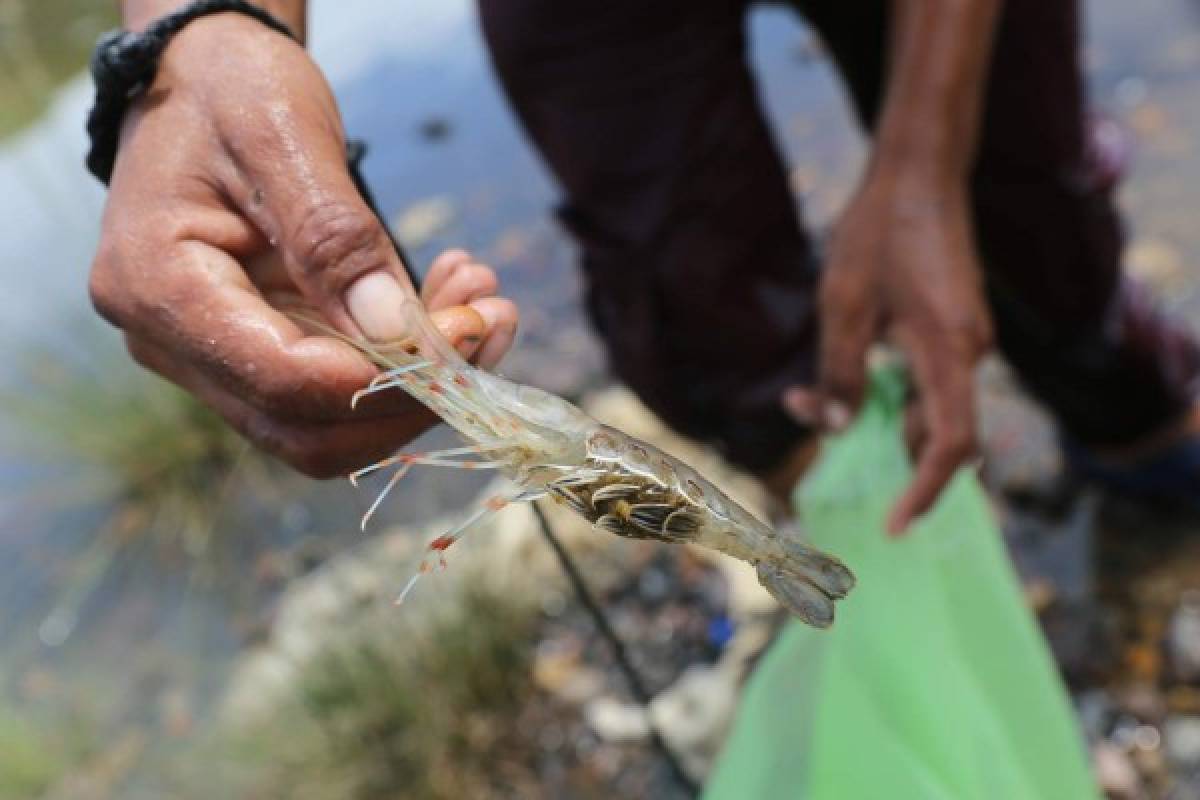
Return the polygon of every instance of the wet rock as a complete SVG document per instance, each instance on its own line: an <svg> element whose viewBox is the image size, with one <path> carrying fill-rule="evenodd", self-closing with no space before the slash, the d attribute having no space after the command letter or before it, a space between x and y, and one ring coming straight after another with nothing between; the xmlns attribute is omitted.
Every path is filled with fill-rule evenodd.
<svg viewBox="0 0 1200 800"><path fill-rule="evenodd" d="M457 210L454 200L448 196L433 196L414 203L401 211L393 219L391 227L396 237L408 248L415 250L421 248L451 225L457 215Z"/></svg>
<svg viewBox="0 0 1200 800"><path fill-rule="evenodd" d="M1165 718L1167 711L1165 699L1158 687L1151 683L1134 683L1123 688L1115 693L1115 700L1122 710L1144 722L1152 724L1158 724Z"/></svg>
<svg viewBox="0 0 1200 800"><path fill-rule="evenodd" d="M581 663L582 645L576 640L565 641L561 640L543 641L539 646L534 656L533 673L535 684L545 691L573 705L583 704L594 698L604 690L606 681L602 671Z"/></svg>
<svg viewBox="0 0 1200 800"><path fill-rule="evenodd" d="M583 711L585 719L590 728L604 741L618 743L640 742L648 738L650 731L649 717L645 709L635 705L622 702L610 696L602 696L594 699L586 704Z"/></svg>
<svg viewBox="0 0 1200 800"><path fill-rule="evenodd" d="M1079 601L1054 603L1041 617L1041 622L1052 651L1069 684L1075 686L1095 685L1113 670L1120 654L1117 621L1110 610L1092 602Z"/></svg>
<svg viewBox="0 0 1200 800"><path fill-rule="evenodd" d="M1193 687L1183 686L1172 686L1166 691L1165 698L1167 707L1173 714L1200 715L1200 691Z"/></svg>
<svg viewBox="0 0 1200 800"><path fill-rule="evenodd" d="M693 774L707 774L732 723L737 701L737 682L731 671L717 667L696 666L688 669L675 684L655 698L651 705L651 714L659 729L683 760L688 771Z"/></svg>
<svg viewBox="0 0 1200 800"><path fill-rule="evenodd" d="M1168 242L1157 239L1142 239L1134 242L1127 250L1126 265L1130 273L1163 295L1169 296L1184 289L1191 280L1185 269L1183 257L1179 250Z"/></svg>
<svg viewBox="0 0 1200 800"><path fill-rule="evenodd" d="M1024 583L1023 587L1026 603L1035 614L1040 614L1048 609L1057 597L1057 589L1053 582L1045 578L1035 578Z"/></svg>
<svg viewBox="0 0 1200 800"><path fill-rule="evenodd" d="M605 696L593 699L584 707L584 715L590 728L605 741L613 743L644 742L650 735L650 720L692 774L706 774L715 758L733 719L737 697L737 682L728 669L698 666L687 669L676 682L652 700L649 710Z"/></svg>
<svg viewBox="0 0 1200 800"><path fill-rule="evenodd" d="M1174 766L1186 769L1200 768L1200 716L1176 716L1168 719L1164 726L1166 755L1170 763Z"/></svg>
<svg viewBox="0 0 1200 800"><path fill-rule="evenodd" d="M1183 595L1179 606L1170 619L1167 629L1167 652L1171 668L1175 677L1182 681L1193 682L1200 680L1200 591L1190 590Z"/></svg>
<svg viewBox="0 0 1200 800"><path fill-rule="evenodd" d="M1092 759L1097 781L1110 800L1138 800L1141 792L1141 780L1132 762L1124 750L1109 742L1100 742L1092 747Z"/></svg>
<svg viewBox="0 0 1200 800"><path fill-rule="evenodd" d="M1162 658L1159 648L1153 644L1143 643L1136 643L1127 648L1125 654L1125 662L1127 670L1135 679L1145 681L1153 681L1158 679L1162 669Z"/></svg>
<svg viewBox="0 0 1200 800"><path fill-rule="evenodd" d="M1082 728L1088 740L1096 741L1105 737L1109 731L1114 711L1114 707L1108 692L1098 689L1093 689L1078 693L1074 698L1076 710Z"/></svg>

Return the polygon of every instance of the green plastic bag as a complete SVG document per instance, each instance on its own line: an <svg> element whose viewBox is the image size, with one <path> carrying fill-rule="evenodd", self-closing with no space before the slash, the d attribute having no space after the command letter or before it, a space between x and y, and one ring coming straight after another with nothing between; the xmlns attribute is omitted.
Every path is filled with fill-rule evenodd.
<svg viewBox="0 0 1200 800"><path fill-rule="evenodd" d="M908 479L909 467L901 436L903 378L891 371L875 375L870 399L854 428L830 443L794 499L815 545L840 556L857 572L858 586L839 606L835 627L823 633L792 622L764 657L748 682L736 724L705 790L707 800L791 799L818 800L976 800L1070 800L1099 796L1086 762L1081 734L1047 646L1024 602L984 494L969 472L960 473L933 510L901 540L887 539L882 528L886 510Z"/></svg>

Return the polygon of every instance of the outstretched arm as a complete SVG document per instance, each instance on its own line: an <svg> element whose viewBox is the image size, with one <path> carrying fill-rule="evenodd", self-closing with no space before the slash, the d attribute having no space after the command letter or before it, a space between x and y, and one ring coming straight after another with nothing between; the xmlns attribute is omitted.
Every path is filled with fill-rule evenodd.
<svg viewBox="0 0 1200 800"><path fill-rule="evenodd" d="M189 0L121 0L120 4L124 27L129 30L139 31L143 29L151 22L186 5ZM307 0L253 0L254 4L263 8L288 25L292 31L302 42L306 41Z"/></svg>
<svg viewBox="0 0 1200 800"><path fill-rule="evenodd" d="M821 339L819 383L816 392L793 390L785 400L795 412L835 430L849 422L861 402L865 384L865 355L871 344L883 335L895 341L908 357L917 393L913 419L921 432L914 478L889 515L888 529L897 534L929 508L953 473L974 451L975 427L972 368L991 343L990 319L982 296L981 275L971 229L968 181L974 158L999 0L893 0L887 89L868 166L859 189L837 227L821 288Z"/></svg>
<svg viewBox="0 0 1200 800"><path fill-rule="evenodd" d="M351 412L351 396L371 379L376 370L352 348L330 337L306 335L280 309L299 303L316 310L346 335L388 339L403 337L414 325L401 310L414 292L386 234L356 190L347 169L342 121L328 84L303 47L242 13L218 13L192 21L168 43L152 86L133 105L125 117L89 288L98 311L123 330L130 353L141 363L194 393L254 442L313 476L342 474L391 452L434 422L429 414L407 399L378 397ZM428 278L423 297L443 334L486 365L494 364L511 343L516 324L516 307L496 295L496 275L462 252L451 252L439 259ZM185 4L180 0L124 0L125 23L134 30ZM302 33L306 6L301 0L265 0L261 4Z"/></svg>

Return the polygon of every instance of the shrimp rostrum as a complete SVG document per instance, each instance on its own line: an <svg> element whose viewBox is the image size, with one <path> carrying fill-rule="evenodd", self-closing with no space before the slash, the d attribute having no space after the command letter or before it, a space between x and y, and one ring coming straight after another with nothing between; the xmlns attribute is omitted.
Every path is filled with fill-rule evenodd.
<svg viewBox="0 0 1200 800"><path fill-rule="evenodd" d="M510 381L471 366L440 336L420 311L409 316L422 320L418 334L402 342L382 344L349 340L382 370L355 398L400 388L422 403L458 432L467 446L427 453L397 454L362 469L350 476L353 483L368 473L392 469L388 482L363 519L363 527L391 488L415 465L497 470L512 482L514 490L491 498L452 530L430 542L420 568L400 594L399 603L422 575L477 521L509 504L548 497L570 507L597 528L625 537L704 545L753 564L760 582L785 608L808 624L823 628L833 623L835 601L845 596L856 582L852 572L836 558L819 551L789 533L775 532L687 465L640 440L594 420L572 404L550 393Z"/></svg>

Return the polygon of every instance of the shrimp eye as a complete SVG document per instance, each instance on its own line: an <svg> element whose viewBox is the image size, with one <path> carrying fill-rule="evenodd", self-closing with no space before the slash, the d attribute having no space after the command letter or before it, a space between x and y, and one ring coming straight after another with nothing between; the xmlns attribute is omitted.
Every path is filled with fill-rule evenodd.
<svg viewBox="0 0 1200 800"><path fill-rule="evenodd" d="M621 455L616 438L606 431L601 430L591 433L586 441L589 454L595 458L610 460L619 459Z"/></svg>

